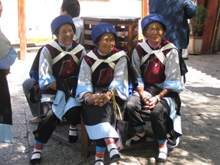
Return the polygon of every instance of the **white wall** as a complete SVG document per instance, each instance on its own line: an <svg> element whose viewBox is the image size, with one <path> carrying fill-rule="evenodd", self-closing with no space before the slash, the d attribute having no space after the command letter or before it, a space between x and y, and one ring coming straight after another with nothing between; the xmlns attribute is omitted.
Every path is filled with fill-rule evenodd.
<svg viewBox="0 0 220 165"><path fill-rule="evenodd" d="M26 0L26 18L27 38L50 38L52 37L50 29L50 23L55 17L59 15L60 11L60 7L63 0ZM111 0L108 2L102 2L80 1L81 11L80 16L89 16L93 15L106 16L128 16L141 17L141 0ZM2 0L3 6L3 12L1 20L0 18L2 30L9 39L13 42L18 39L18 9L17 0Z"/></svg>
<svg viewBox="0 0 220 165"><path fill-rule="evenodd" d="M17 0L1 0L1 1L3 5L3 10L2 15L0 19L0 23L1 29L6 36L9 40L13 40L13 39L18 37L18 14L17 16L18 11L17 4Z"/></svg>
<svg viewBox="0 0 220 165"><path fill-rule="evenodd" d="M108 2L97 2L86 1L80 2L81 8L81 16L97 15L106 16L133 16L140 17L142 12L141 9L141 1L139 0L111 0Z"/></svg>

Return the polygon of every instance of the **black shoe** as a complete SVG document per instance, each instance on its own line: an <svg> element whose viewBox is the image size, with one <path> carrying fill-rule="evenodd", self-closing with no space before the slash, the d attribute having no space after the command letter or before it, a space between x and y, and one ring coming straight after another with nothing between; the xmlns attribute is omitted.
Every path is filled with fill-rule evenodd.
<svg viewBox="0 0 220 165"><path fill-rule="evenodd" d="M68 138L70 143L76 143L76 142L78 139L78 129L76 128L69 128L70 131L76 131L76 136L69 135L69 137Z"/></svg>
<svg viewBox="0 0 220 165"><path fill-rule="evenodd" d="M41 152L33 152L33 153L32 157L34 154L40 154L40 158L31 159L30 162L30 164L35 165L40 164L41 158Z"/></svg>
<svg viewBox="0 0 220 165"><path fill-rule="evenodd" d="M78 136L70 136L70 134L68 138L70 143L76 143L78 139Z"/></svg>
<svg viewBox="0 0 220 165"><path fill-rule="evenodd" d="M146 134L142 137L136 134L134 137L126 141L126 145L128 146L142 142L146 141ZM133 139L135 136L139 138L138 140L133 140Z"/></svg>
<svg viewBox="0 0 220 165"><path fill-rule="evenodd" d="M166 158L160 158L159 157L156 159L156 161L158 165L164 165L167 162L167 159L168 159L168 153L164 151L160 151L159 154L161 153L166 154ZM158 155L159 156L159 155Z"/></svg>
<svg viewBox="0 0 220 165"><path fill-rule="evenodd" d="M112 148L109 153L110 155L111 151L116 150L116 153L110 157L110 161L111 163L116 162L121 159L121 157L116 148Z"/></svg>
<svg viewBox="0 0 220 165"><path fill-rule="evenodd" d="M188 60L188 57L183 57L182 56L183 60Z"/></svg>
<svg viewBox="0 0 220 165"><path fill-rule="evenodd" d="M103 160L99 159L95 161L94 164L95 165L104 165L104 164Z"/></svg>

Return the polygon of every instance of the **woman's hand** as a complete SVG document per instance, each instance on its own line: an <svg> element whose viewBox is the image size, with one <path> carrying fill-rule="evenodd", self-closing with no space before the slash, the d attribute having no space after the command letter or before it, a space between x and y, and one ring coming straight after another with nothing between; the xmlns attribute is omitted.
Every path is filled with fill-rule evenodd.
<svg viewBox="0 0 220 165"><path fill-rule="evenodd" d="M158 101L156 97L149 98L145 97L143 100L144 106L143 106L145 110L149 110L153 109Z"/></svg>
<svg viewBox="0 0 220 165"><path fill-rule="evenodd" d="M143 98L143 100L144 106L143 106L145 110L150 110L154 108L157 102L158 102L167 94L172 90L170 89L163 89L158 95L151 98L146 98L148 97Z"/></svg>
<svg viewBox="0 0 220 165"><path fill-rule="evenodd" d="M103 106L104 105L110 100L112 96L111 92L107 91L109 92L99 94L97 95L95 101L95 105L99 106Z"/></svg>
<svg viewBox="0 0 220 165"><path fill-rule="evenodd" d="M99 94L100 93L95 93L97 94L90 94L85 96L85 100L86 104L91 104L95 105L95 103L96 99Z"/></svg>
<svg viewBox="0 0 220 165"><path fill-rule="evenodd" d="M86 100L87 105L88 104L91 104L99 106L102 106L106 104L111 98L112 97L111 92L107 91L109 92L103 93L98 93L92 94L88 96L85 96Z"/></svg>

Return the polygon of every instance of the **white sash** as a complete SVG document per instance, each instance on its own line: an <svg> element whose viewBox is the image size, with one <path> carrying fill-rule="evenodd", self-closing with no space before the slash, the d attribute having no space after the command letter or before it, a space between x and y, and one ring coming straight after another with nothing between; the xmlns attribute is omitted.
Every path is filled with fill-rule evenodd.
<svg viewBox="0 0 220 165"><path fill-rule="evenodd" d="M91 51L86 55L94 59L95 61L96 62L92 65L91 69L93 73L94 71L100 64L104 62L104 63L108 63L111 68L114 69L115 67L115 63L113 62L119 59L119 58L123 56L127 56L124 51L122 51L118 52L111 56L106 59L103 60L98 58L93 52L94 51Z"/></svg>
<svg viewBox="0 0 220 165"><path fill-rule="evenodd" d="M166 63L166 57L163 53L164 50L173 49L171 48L176 48L174 44L170 43L161 48L162 49L156 50L152 50L149 45L145 42L141 43L140 45L148 54L145 55L141 60L141 65L148 59L151 54L155 54L160 61L165 65Z"/></svg>
<svg viewBox="0 0 220 165"><path fill-rule="evenodd" d="M54 58L53 60L53 64L55 64L57 62L66 55L68 54L72 56L73 60L78 64L79 63L79 59L77 58L75 54L76 54L84 48L83 46L79 44L80 45L78 45L72 50L70 52L64 51L56 41L51 41L53 42L49 43L50 45L60 51L61 53Z"/></svg>

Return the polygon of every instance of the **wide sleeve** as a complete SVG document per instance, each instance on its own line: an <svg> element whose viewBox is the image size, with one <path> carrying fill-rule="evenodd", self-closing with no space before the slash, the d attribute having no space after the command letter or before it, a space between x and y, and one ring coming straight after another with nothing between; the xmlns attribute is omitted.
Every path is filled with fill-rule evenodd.
<svg viewBox="0 0 220 165"><path fill-rule="evenodd" d="M78 79L78 83L76 91L76 99L78 102L82 102L84 100L83 95L88 92L93 93L92 78L92 71L88 64L86 62L84 58L81 63L80 68Z"/></svg>
<svg viewBox="0 0 220 165"><path fill-rule="evenodd" d="M131 60L132 74L135 74L132 76L134 76L138 84L137 87L144 87L144 83L143 79L141 75L141 68L140 70L141 65L141 61L138 54L136 49L135 48L132 54Z"/></svg>
<svg viewBox="0 0 220 165"><path fill-rule="evenodd" d="M46 47L44 47L41 52L39 62L39 85L41 89L48 89L51 84L55 82L56 82L56 80L54 76L53 77L52 64L52 57L49 51Z"/></svg>
<svg viewBox="0 0 220 165"><path fill-rule="evenodd" d="M197 6L193 5L193 3L191 1L187 0L185 0L183 6L184 4L184 8L185 14L187 17L187 19L191 19L193 17L197 14Z"/></svg>
<svg viewBox="0 0 220 165"><path fill-rule="evenodd" d="M10 68L10 65L11 67L14 63L17 57L17 53L15 49L13 48L15 47L11 47L10 51L8 53L5 57L0 60L0 69L5 69L5 70Z"/></svg>
<svg viewBox="0 0 220 165"><path fill-rule="evenodd" d="M12 46L10 42L2 32L0 29L0 69L9 69L9 68L15 61L17 57L17 53L15 49Z"/></svg>
<svg viewBox="0 0 220 165"><path fill-rule="evenodd" d="M180 70L179 61L178 51L175 49L171 49L167 54L167 61L165 65L165 74L166 78L163 84L163 88L172 89L174 91L179 92L183 90L183 83L182 83Z"/></svg>
<svg viewBox="0 0 220 165"><path fill-rule="evenodd" d="M122 56L116 65L114 71L114 77L112 82L110 83L109 88L115 88L117 90L117 94L121 99L126 100L128 99L128 64L127 57L124 56L123 58Z"/></svg>

